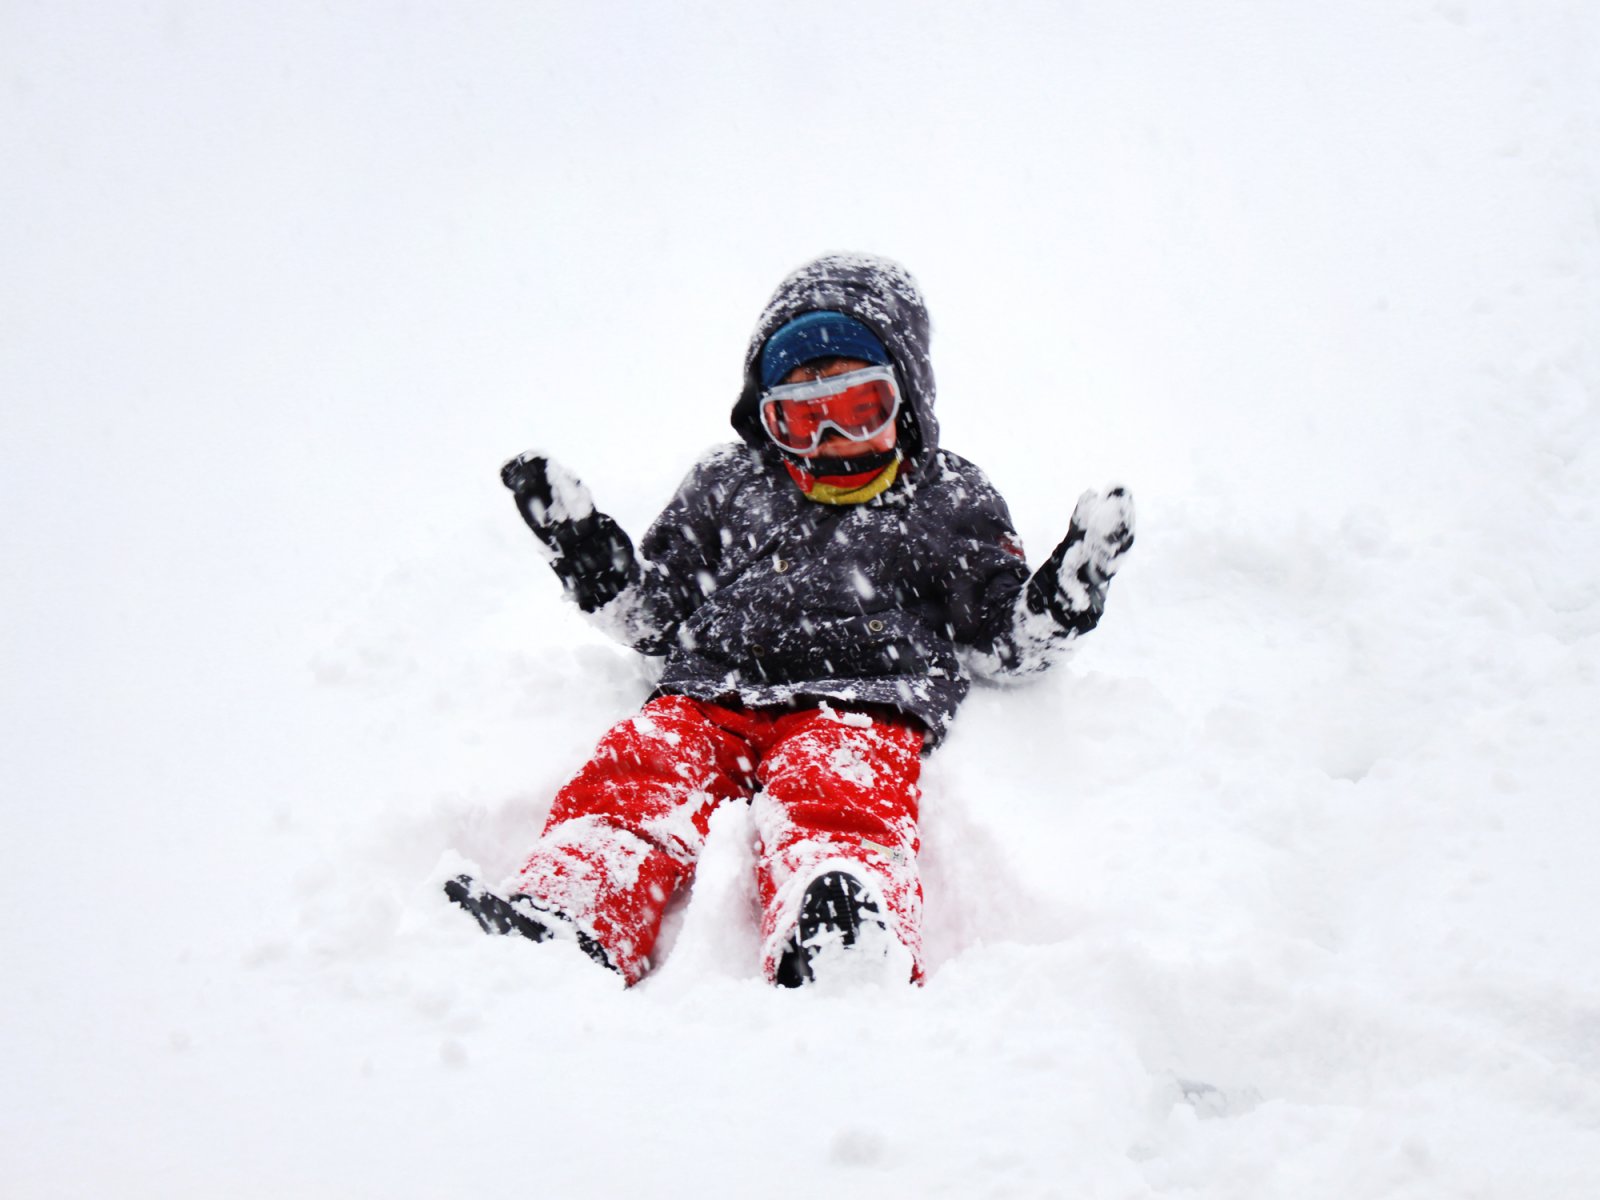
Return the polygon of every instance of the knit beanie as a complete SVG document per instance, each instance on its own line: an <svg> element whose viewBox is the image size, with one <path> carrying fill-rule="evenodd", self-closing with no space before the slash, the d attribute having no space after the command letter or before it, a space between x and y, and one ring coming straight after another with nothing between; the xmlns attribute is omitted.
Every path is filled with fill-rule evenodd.
<svg viewBox="0 0 1600 1200"><path fill-rule="evenodd" d="M841 312L825 310L805 313L782 326L769 337L762 349L760 357L760 378L763 389L774 387L795 367L816 359L832 357L858 359L874 365L890 365L890 356L880 340L864 323Z"/></svg>

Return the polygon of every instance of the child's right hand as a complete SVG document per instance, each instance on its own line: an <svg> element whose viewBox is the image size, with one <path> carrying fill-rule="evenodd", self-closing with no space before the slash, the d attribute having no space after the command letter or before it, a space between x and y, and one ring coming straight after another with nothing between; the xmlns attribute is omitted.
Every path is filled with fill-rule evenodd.
<svg viewBox="0 0 1600 1200"><path fill-rule="evenodd" d="M507 461L501 468L501 479L505 486L519 496L527 495L540 498L544 503L548 503L549 493L547 476L548 460L544 455L536 451L527 451Z"/></svg>
<svg viewBox="0 0 1600 1200"><path fill-rule="evenodd" d="M608 603L626 587L639 570L630 538L609 516L596 512L588 489L574 474L542 453L530 450L506 462L501 470L502 481L513 493L519 510L569 594L585 612L593 612Z"/></svg>
<svg viewBox="0 0 1600 1200"><path fill-rule="evenodd" d="M528 451L508 461L501 469L502 482L514 493L524 517L536 531L558 523L583 520L594 513L592 497L584 484L566 468L538 451Z"/></svg>

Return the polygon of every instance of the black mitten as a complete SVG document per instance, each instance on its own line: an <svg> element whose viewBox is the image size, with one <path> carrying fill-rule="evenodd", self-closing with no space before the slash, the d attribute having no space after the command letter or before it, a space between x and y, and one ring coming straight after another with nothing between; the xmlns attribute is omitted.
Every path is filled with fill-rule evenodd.
<svg viewBox="0 0 1600 1200"><path fill-rule="evenodd" d="M590 613L612 600L638 573L631 539L612 518L595 510L588 489L569 471L540 453L528 452L509 461L501 469L501 479L513 493L520 513L546 551L546 556L566 589L582 610Z"/></svg>
<svg viewBox="0 0 1600 1200"><path fill-rule="evenodd" d="M1134 542L1134 511L1131 495L1120 485L1102 492L1086 491L1076 505L1066 537L1027 583L1027 607L1035 613L1048 612L1064 629L1079 635L1095 627L1104 608L1106 587L1120 565L1120 558Z"/></svg>

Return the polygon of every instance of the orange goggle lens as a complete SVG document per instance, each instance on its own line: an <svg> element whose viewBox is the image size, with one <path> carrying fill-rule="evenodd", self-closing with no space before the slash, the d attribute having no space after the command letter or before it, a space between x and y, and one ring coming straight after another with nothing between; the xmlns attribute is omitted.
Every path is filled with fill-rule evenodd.
<svg viewBox="0 0 1600 1200"><path fill-rule="evenodd" d="M828 428L853 441L867 441L881 434L896 418L901 401L892 369L875 367L809 382L771 388L760 400L761 423L771 439L784 449L806 454L818 448Z"/></svg>

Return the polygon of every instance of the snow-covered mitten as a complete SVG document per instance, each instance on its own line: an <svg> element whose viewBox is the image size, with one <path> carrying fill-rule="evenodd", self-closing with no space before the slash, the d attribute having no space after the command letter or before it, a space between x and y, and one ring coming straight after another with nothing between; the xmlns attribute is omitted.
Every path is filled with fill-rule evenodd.
<svg viewBox="0 0 1600 1200"><path fill-rule="evenodd" d="M1114 486L1102 492L1086 491L1077 501L1066 537L1029 581L1026 592L1028 609L1036 613L1048 612L1065 630L1081 634L1093 628L1103 611L1106 588L1120 565L1120 558L1134 543L1134 508L1131 494L1124 487Z"/></svg>
<svg viewBox="0 0 1600 1200"><path fill-rule="evenodd" d="M517 508L543 547L545 555L568 592L584 612L592 612L608 603L636 576L638 568L631 539L612 518L595 510L588 488L570 471L541 453L529 451L504 464L500 477L516 498Z"/></svg>

